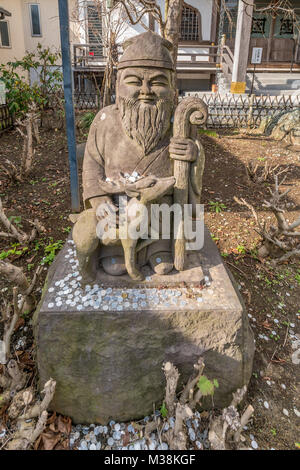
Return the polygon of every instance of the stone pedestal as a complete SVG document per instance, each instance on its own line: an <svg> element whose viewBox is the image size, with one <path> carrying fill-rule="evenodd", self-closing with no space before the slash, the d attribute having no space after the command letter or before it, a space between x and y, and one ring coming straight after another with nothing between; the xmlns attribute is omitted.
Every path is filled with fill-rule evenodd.
<svg viewBox="0 0 300 470"><path fill-rule="evenodd" d="M233 391L250 380L254 350L253 335L248 323L248 318L234 283L230 277L209 234L206 229L204 248L199 252L188 255L187 270L182 273L175 272L162 278L146 273L146 280L138 286L132 284L127 276L102 279L96 284L82 287L73 242L69 240L52 266L47 279L42 300L34 318L38 363L41 385L51 377L57 381L57 387L52 407L56 411L69 416L77 423L105 423L111 418L120 421L140 418L152 412L154 402L157 408L163 400L165 383L162 368L163 361L171 361L179 368L181 384L186 381L201 354L205 359L205 373L210 379L218 378L219 386L214 397L215 406L227 406L231 400Z"/></svg>

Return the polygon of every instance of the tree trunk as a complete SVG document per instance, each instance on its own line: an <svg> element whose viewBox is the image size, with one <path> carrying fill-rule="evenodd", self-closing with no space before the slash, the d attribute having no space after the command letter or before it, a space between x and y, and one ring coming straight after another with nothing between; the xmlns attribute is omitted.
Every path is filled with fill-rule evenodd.
<svg viewBox="0 0 300 470"><path fill-rule="evenodd" d="M183 0L169 0L168 11L166 17L165 38L170 41L174 45L174 49L172 54L175 68L176 68L178 47L180 30L181 10L182 10Z"/></svg>

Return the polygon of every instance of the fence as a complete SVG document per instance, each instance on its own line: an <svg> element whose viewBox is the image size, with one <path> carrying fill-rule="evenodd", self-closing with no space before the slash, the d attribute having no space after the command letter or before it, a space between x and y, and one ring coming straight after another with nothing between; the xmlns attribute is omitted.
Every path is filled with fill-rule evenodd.
<svg viewBox="0 0 300 470"><path fill-rule="evenodd" d="M214 93L199 92L193 93L186 93L185 96L198 96L208 105L209 113L207 127L244 127L251 126L258 127L263 118L273 116L284 111L290 111L300 107L300 95L261 96L253 95L242 95L228 94L222 95ZM93 93L74 92L74 104L75 108L80 110L91 109L100 109L100 104L98 95Z"/></svg>
<svg viewBox="0 0 300 470"><path fill-rule="evenodd" d="M300 107L300 95L263 96L249 95L238 95L230 94L222 95L214 93L199 93L186 94L200 97L208 105L209 115L207 127L244 127L251 126L258 127L263 118L273 116L284 111L291 111Z"/></svg>
<svg viewBox="0 0 300 470"><path fill-rule="evenodd" d="M199 93L189 93L185 96L198 96L208 105L209 113L207 127L244 127L251 126L258 127L264 117L271 117L283 111L289 111L300 108L300 95L263 96L249 95L238 95L230 94L222 95L214 93ZM80 110L97 109L101 108L98 95L93 93L74 92L74 104L75 108ZM13 117L10 113L7 105L0 105L0 132L13 126Z"/></svg>
<svg viewBox="0 0 300 470"><path fill-rule="evenodd" d="M75 92L73 96L74 100L74 107L78 110L99 109L100 109L99 96L95 93Z"/></svg>
<svg viewBox="0 0 300 470"><path fill-rule="evenodd" d="M0 132L13 126L13 116L10 114L9 109L7 105L0 105Z"/></svg>

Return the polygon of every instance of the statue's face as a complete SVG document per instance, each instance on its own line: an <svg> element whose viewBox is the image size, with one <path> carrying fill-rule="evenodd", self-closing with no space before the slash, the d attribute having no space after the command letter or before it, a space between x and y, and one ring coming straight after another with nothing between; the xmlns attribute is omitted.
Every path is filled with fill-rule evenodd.
<svg viewBox="0 0 300 470"><path fill-rule="evenodd" d="M135 68L129 68L119 71L118 75L117 90L117 103L120 113L123 126L125 133L141 147L146 155L155 149L160 141L166 134L169 128L174 105L174 98L175 90L173 84L173 76L171 70L163 69L137 67Z"/></svg>
<svg viewBox="0 0 300 470"><path fill-rule="evenodd" d="M137 68L128 68L121 71L118 82L118 96L119 96L125 99L131 99L138 100L145 103L153 104L159 100L172 100L174 96L174 89L172 81L172 72L166 69L135 67Z"/></svg>

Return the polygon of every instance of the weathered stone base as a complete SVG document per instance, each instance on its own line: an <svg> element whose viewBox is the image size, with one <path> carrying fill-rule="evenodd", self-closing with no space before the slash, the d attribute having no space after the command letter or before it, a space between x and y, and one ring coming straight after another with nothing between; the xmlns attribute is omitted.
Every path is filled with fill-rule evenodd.
<svg viewBox="0 0 300 470"><path fill-rule="evenodd" d="M56 260L49 274L42 300L34 318L38 361L41 385L52 376L58 383L52 407L56 411L72 417L75 423L105 423L111 418L120 421L140 418L152 412L154 402L157 408L163 400L165 384L162 369L163 362L169 360L179 367L181 384L186 381L199 357L203 355L205 362L205 373L210 379L218 378L219 386L214 397L214 405L222 407L228 405L232 397L232 392L250 380L255 345L244 307L237 291L225 268L215 245L206 231L204 248L197 255L203 269L192 267L195 284L177 285L153 285L120 287L116 278L110 289L99 285L81 287L72 242L68 242ZM200 285L204 275L209 277L206 286Z"/></svg>

